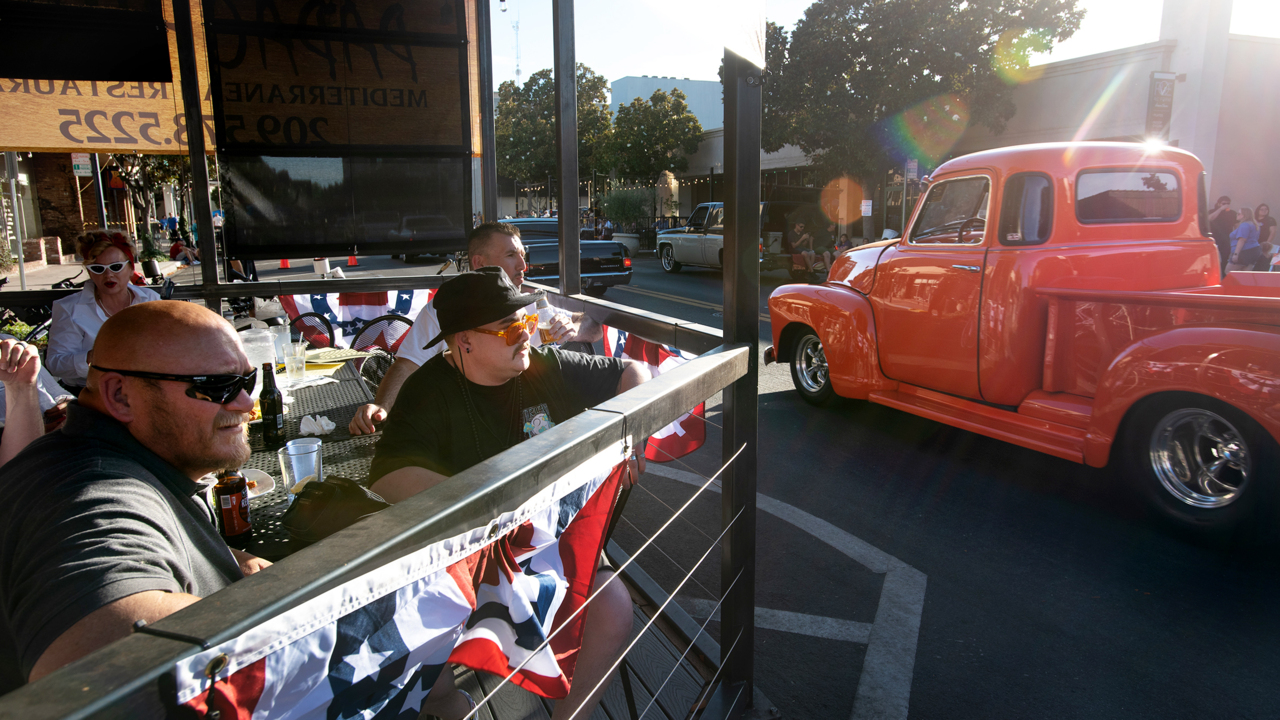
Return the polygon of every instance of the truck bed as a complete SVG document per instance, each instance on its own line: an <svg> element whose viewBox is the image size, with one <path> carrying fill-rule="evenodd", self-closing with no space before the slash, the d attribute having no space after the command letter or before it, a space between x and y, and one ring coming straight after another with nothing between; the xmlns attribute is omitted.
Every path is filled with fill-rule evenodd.
<svg viewBox="0 0 1280 720"><path fill-rule="evenodd" d="M1093 397L1100 375L1119 351L1145 338L1175 327L1188 326L1267 326L1280 328L1280 273L1231 273L1222 285L1181 290L1153 291L1106 291L1071 289L1042 289L1037 292L1048 299L1048 319L1045 354L1043 389L1048 392Z"/></svg>

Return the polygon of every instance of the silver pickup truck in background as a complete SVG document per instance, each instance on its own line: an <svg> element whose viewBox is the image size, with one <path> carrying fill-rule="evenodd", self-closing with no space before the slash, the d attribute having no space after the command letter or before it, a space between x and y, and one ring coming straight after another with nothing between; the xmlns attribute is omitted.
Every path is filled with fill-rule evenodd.
<svg viewBox="0 0 1280 720"><path fill-rule="evenodd" d="M657 253L663 269L669 273L679 272L684 265L717 268L723 268L723 234L724 202L710 202L697 205L684 227L659 232L657 238ZM783 251L783 238L789 223L800 218L813 227L826 224L825 217L816 201L816 189L814 200L768 200L760 203L762 235L759 241L761 257L761 271L792 270L791 253Z"/></svg>

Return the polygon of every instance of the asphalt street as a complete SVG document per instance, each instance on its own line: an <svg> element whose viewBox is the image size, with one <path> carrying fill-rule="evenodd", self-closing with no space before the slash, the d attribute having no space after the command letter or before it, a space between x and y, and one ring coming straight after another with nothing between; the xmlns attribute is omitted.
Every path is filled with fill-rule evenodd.
<svg viewBox="0 0 1280 720"><path fill-rule="evenodd" d="M762 692L789 718L849 718L871 665L867 641L858 642L858 632L879 633L885 611L894 609L883 572L874 572L815 528L824 521L926 577L913 656L891 658L908 683L881 690L906 695L911 718L1273 718L1280 715L1277 693L1280 581L1276 549L1210 549L1171 535L1145 516L1111 471L1087 468L866 402L846 401L816 409L799 400L785 365L763 369L760 384L760 494L811 517L798 524L768 512L763 497L758 522L757 621L775 628L757 630L756 678ZM631 287L610 289L606 299L716 326L723 289L719 271L690 269L665 275L654 260L638 260ZM694 502L689 522L676 522L647 569L669 589L702 554L720 527L719 496L709 493ZM652 470L630 500L618 541L637 547L695 488ZM720 582L717 552L712 554L678 598L696 617L704 618ZM705 449L667 468L710 476L719 465L721 437L714 426ZM769 292L788 279L775 271L762 277L762 312ZM891 703L872 715L898 716ZM719 424L718 406L709 406L709 422ZM761 322L762 339L768 343L768 322Z"/></svg>
<svg viewBox="0 0 1280 720"><path fill-rule="evenodd" d="M760 391L756 676L760 690L788 718L906 717L927 718L1276 718L1280 713L1274 678L1279 677L1280 569L1275 548L1245 550L1205 547L1170 534L1145 517L1112 472L1091 469L865 402L841 401L819 409L804 404L792 387L787 365L762 369ZM705 448L679 462L652 465L639 489L633 492L614 539L633 551L720 466L719 403L708 402L709 439ZM691 268L665 275L654 259L638 259L631 286L609 289L605 299L718 327L723 279L718 271ZM664 588L674 588L703 555L720 530L720 498L711 487L662 535L642 565ZM676 598L699 621L707 619L720 587L719 552L713 550ZM363 272L434 272L435 267L366 257ZM761 307L767 318L766 298L787 277L776 272L764 275ZM768 319L761 321L762 341L769 342ZM288 272L261 269L265 280ZM712 618L707 630L718 637L719 624Z"/></svg>

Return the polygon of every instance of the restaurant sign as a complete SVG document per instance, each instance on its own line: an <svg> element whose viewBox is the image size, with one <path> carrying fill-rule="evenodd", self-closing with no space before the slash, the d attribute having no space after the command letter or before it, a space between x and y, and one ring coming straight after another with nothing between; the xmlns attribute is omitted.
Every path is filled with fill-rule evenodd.
<svg viewBox="0 0 1280 720"><path fill-rule="evenodd" d="M0 150L43 152L118 152L156 154L186 154L187 121L177 84L166 82L0 78ZM167 30L172 76L180 82L171 3L161 3ZM198 46L204 44L200 2L192 2L193 26ZM212 138L213 118L208 91L204 93L203 111L207 137ZM201 62L200 71L202 87L207 87L207 77ZM212 150L212 140L206 140L206 146Z"/></svg>

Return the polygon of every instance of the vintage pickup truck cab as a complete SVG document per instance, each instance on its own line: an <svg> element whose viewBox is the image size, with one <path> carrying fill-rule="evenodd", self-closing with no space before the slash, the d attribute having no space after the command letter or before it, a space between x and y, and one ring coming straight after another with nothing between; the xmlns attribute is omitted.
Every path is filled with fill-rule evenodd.
<svg viewBox="0 0 1280 720"><path fill-rule="evenodd" d="M820 404L836 396L868 400L1096 468L1115 460L1120 472L1165 518L1207 534L1277 524L1280 505L1280 273L1233 273L1221 282L1218 253L1208 236L1205 181L1201 162L1183 150L1119 143L1074 143L1011 147L959 157L940 166L915 209L905 237L854 248L835 261L826 283L778 287L769 300L774 345L766 351L766 362L789 362L795 387L811 403Z"/></svg>

